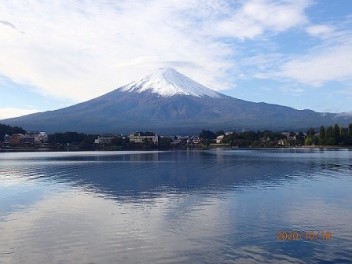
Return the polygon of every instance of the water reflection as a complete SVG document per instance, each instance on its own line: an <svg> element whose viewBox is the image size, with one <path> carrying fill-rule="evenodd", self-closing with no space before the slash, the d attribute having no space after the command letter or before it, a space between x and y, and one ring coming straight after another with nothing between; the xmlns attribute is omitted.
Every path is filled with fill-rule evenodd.
<svg viewBox="0 0 352 264"><path fill-rule="evenodd" d="M0 232L4 239L0 239L0 258L6 263L170 263L298 263L332 261L346 263L352 258L351 246L352 238L350 234L352 214L351 202L351 151L310 151L304 152L275 150L263 151L220 151L204 152L194 151L183 152L123 153L75 153L63 154L43 153L34 155L24 154L6 156L0 155ZM285 242L276 240L276 231L287 230L331 230L334 234L333 241L305 241Z"/></svg>
<svg viewBox="0 0 352 264"><path fill-rule="evenodd" d="M136 153L128 155L85 155L75 154L49 157L31 158L19 161L7 162L5 170L12 180L21 178L30 179L46 178L47 180L68 183L75 186L84 186L88 190L109 195L115 198L126 196L139 196L141 192L147 195L157 195L164 190L171 191L176 188L177 192L190 190L223 191L235 188L239 189L252 187L277 186L288 181L303 177L305 179L315 177L317 172L324 173L328 176L332 172L336 173L351 170L350 159L343 159L345 155L340 155L338 162L331 159L314 158L308 159L306 157L292 156L270 156L252 151L246 152L223 152L206 152L188 151L190 152L144 153Z"/></svg>

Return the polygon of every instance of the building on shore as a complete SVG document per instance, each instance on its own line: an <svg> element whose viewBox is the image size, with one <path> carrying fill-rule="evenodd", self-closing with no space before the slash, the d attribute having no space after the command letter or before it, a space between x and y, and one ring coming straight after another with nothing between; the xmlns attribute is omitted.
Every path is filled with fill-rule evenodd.
<svg viewBox="0 0 352 264"><path fill-rule="evenodd" d="M27 132L22 139L22 144L42 144L48 141L48 137L46 133L47 132L31 131L29 132Z"/></svg>
<svg viewBox="0 0 352 264"><path fill-rule="evenodd" d="M114 138L116 138L116 136L111 134L102 134L97 137L97 139L95 139L94 143L97 144L111 144Z"/></svg>
<svg viewBox="0 0 352 264"><path fill-rule="evenodd" d="M3 142L5 146L12 146L17 147L24 146L28 147L29 146L40 146L46 142L48 141L48 137L46 133L44 132L33 131L29 132L24 133L26 134L15 133L17 134L7 135L7 133L4 137L4 142Z"/></svg>
<svg viewBox="0 0 352 264"><path fill-rule="evenodd" d="M138 143L142 143L146 141L146 140L151 142L155 145L158 145L158 135L157 135L152 132L136 132L130 135L129 134L129 138L130 142Z"/></svg>
<svg viewBox="0 0 352 264"><path fill-rule="evenodd" d="M222 139L223 140L225 135L220 135L216 137L216 143L218 144L222 143Z"/></svg>
<svg viewBox="0 0 352 264"><path fill-rule="evenodd" d="M9 142L10 145L13 146L20 146L22 141L22 139L25 135L18 133L16 134L11 135Z"/></svg>

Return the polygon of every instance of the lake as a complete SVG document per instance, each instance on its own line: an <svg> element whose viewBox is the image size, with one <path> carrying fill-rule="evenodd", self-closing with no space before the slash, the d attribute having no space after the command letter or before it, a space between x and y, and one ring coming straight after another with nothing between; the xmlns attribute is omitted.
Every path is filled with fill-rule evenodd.
<svg viewBox="0 0 352 264"><path fill-rule="evenodd" d="M352 259L352 150L292 149L237 149L231 150L215 149L210 151L124 152L58 152L0 153L0 263L216 263L349 263Z"/></svg>

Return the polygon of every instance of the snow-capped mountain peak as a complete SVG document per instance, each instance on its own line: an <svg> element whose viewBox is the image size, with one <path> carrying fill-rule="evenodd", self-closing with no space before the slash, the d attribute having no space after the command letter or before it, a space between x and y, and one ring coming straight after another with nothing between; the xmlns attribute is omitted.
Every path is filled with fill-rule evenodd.
<svg viewBox="0 0 352 264"><path fill-rule="evenodd" d="M133 82L121 88L123 91L132 92L140 92L138 93L149 91L153 93L159 94L160 96L167 97L177 95L187 95L199 97L203 96L216 97L220 97L220 94L194 81L188 77L178 72L172 68L169 67L165 68L161 68L139 80L140 81Z"/></svg>

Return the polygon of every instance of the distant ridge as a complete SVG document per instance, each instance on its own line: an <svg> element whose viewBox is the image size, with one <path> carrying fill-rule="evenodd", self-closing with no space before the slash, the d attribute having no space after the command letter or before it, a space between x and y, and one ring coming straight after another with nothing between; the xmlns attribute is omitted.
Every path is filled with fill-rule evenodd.
<svg viewBox="0 0 352 264"><path fill-rule="evenodd" d="M52 111L43 112L9 119L1 120L0 123L20 126L28 130L40 130L50 132L72 131L102 133L108 132L117 133L128 133L139 130L148 130L167 135L196 133L203 129L216 129L233 130L252 129L285 130L304 130L310 127L317 127L324 125L340 124L345 125L352 123L352 116L332 113L320 113L309 110L298 110L288 107L264 103L255 103L231 97L212 90L194 81L188 77L171 68L161 68L139 80L118 88L111 92L91 100L68 107Z"/></svg>

